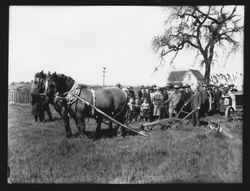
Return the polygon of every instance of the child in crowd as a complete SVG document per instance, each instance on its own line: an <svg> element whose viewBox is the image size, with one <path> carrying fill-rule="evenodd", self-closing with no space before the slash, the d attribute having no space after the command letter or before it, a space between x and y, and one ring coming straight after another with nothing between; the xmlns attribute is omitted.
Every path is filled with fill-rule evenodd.
<svg viewBox="0 0 250 191"><path fill-rule="evenodd" d="M149 117L150 105L147 99L145 97L141 106L142 115L144 120L147 121L148 121Z"/></svg>

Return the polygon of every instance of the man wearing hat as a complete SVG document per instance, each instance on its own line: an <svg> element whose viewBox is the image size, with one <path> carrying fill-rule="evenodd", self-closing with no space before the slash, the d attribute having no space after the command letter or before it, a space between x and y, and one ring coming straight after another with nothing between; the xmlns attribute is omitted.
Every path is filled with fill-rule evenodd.
<svg viewBox="0 0 250 191"><path fill-rule="evenodd" d="M220 102L222 94L222 92L217 85L214 87L214 112L215 114L219 113L220 109L220 105L221 103Z"/></svg>
<svg viewBox="0 0 250 191"><path fill-rule="evenodd" d="M208 88L207 86L208 99L209 105L208 109L208 113L210 116L213 112L213 108L214 98L214 93L211 86L209 86Z"/></svg>
<svg viewBox="0 0 250 191"><path fill-rule="evenodd" d="M177 105L179 102L181 98L181 94L179 90L179 86L178 85L174 85L174 92L170 94L168 100L165 102L168 103L169 101L169 117L171 118L175 115L177 115Z"/></svg>
<svg viewBox="0 0 250 191"><path fill-rule="evenodd" d="M141 87L142 89L141 89L141 92L142 92L142 97L141 98L142 100L147 99L147 102L150 103L150 94L149 94L149 91L147 92L147 89L143 87L143 88ZM150 90L148 89L148 90Z"/></svg>
<svg viewBox="0 0 250 191"><path fill-rule="evenodd" d="M128 87L128 91L130 95L130 97L132 97L134 101L136 97L135 92L132 86L130 86Z"/></svg>
<svg viewBox="0 0 250 191"><path fill-rule="evenodd" d="M235 96L235 95L238 90L236 88L232 88L230 91L230 93L229 93L232 100L232 106L236 111L236 100L234 99L236 99Z"/></svg>
<svg viewBox="0 0 250 191"><path fill-rule="evenodd" d="M207 86L204 82L202 85L202 89L200 91L202 95L202 103L200 112L201 116L203 116L208 112L209 106L209 102L207 88Z"/></svg>
<svg viewBox="0 0 250 191"><path fill-rule="evenodd" d="M153 114L154 118L159 117L160 115L160 109L159 105L160 107L160 102L162 95L160 91L160 88L158 87L155 88L156 91L153 96L152 100L154 107Z"/></svg>
<svg viewBox="0 0 250 191"><path fill-rule="evenodd" d="M196 125L200 125L200 122L199 117L200 119L199 111L201 107L203 102L202 99L202 95L200 89L200 85L198 85L197 84L196 89L191 97L190 102L191 100L191 106L192 112L195 108L196 109L192 114L191 118L193 119L191 120L193 125L196 126Z"/></svg>
<svg viewBox="0 0 250 191"><path fill-rule="evenodd" d="M223 88L222 96L221 97L220 112L223 113L225 112L225 106L231 105L232 104L231 101L232 101L230 96L229 93L229 89L227 85L226 84Z"/></svg>

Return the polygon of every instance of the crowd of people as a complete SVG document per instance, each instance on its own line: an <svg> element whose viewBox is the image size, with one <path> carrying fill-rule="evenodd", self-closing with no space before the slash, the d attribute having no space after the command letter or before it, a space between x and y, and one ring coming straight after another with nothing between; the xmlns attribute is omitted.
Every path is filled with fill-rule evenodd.
<svg viewBox="0 0 250 191"><path fill-rule="evenodd" d="M182 118L183 117L192 111L191 118L191 123L195 126L200 124L199 118L204 116L218 114L225 114L225 106L230 105L235 108L235 100L233 94L237 92L237 90L233 84L228 86L226 85L214 85L198 84L195 89L191 89L190 85L171 85L163 87L157 87L156 85L150 86L141 86L137 88L131 86L123 87L119 84L117 84L116 87L123 89L127 94L129 99L128 103L127 122L139 121L152 122L152 121L167 118L178 117Z"/></svg>

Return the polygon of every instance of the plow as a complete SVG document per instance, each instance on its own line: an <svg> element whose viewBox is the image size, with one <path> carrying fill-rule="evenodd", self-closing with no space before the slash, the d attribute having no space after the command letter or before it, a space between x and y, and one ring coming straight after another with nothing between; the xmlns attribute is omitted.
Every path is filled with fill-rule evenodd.
<svg viewBox="0 0 250 191"><path fill-rule="evenodd" d="M161 126L161 129L176 128L184 122L191 114L197 110L197 108L193 110L190 112L183 111L183 110L185 106L184 104L182 107L176 116L176 117L167 118L163 119L148 123L142 124L140 128L143 130L148 132L152 130L154 126L158 125ZM180 113L182 113L186 114L186 116L182 118L179 118Z"/></svg>

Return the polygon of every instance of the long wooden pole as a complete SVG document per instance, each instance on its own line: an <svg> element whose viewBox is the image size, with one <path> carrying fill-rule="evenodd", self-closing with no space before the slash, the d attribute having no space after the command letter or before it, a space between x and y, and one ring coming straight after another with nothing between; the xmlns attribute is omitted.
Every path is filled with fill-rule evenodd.
<svg viewBox="0 0 250 191"><path fill-rule="evenodd" d="M177 115L176 118L178 118L178 117L182 111L185 105L186 104L184 104Z"/></svg>
<svg viewBox="0 0 250 191"><path fill-rule="evenodd" d="M88 102L88 101L83 98L82 98L77 95L73 93L72 95L83 102L90 106L103 115L112 121L123 127L132 131L143 136L148 136L143 132L139 131L135 131L137 130L131 128L131 127L126 126L123 124L119 122L102 111Z"/></svg>
<svg viewBox="0 0 250 191"><path fill-rule="evenodd" d="M175 127L179 125L181 123L189 116L195 111L197 110L197 108L193 110L187 115L183 118L181 120L178 124L173 125L173 127Z"/></svg>

